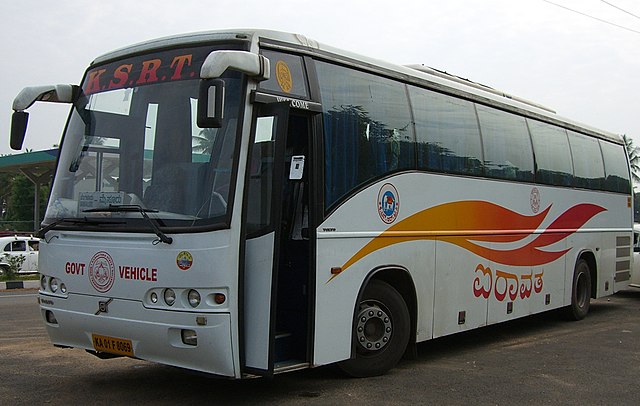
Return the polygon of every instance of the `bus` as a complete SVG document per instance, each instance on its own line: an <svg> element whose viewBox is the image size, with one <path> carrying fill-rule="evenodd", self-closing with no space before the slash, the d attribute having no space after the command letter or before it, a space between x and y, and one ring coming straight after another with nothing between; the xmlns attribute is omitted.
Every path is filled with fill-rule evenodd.
<svg viewBox="0 0 640 406"><path fill-rule="evenodd" d="M29 106L38 101L71 103L44 220L41 227L39 307L53 346L78 348L102 358L131 357L232 378L263 376L334 363L352 377L383 375L403 358L415 355L417 343L558 308L573 320L583 319L592 300L628 287L632 257L632 199L628 159L621 137L561 118L548 108L422 65L398 66L324 45L301 35L259 30L229 30L182 35L145 42L100 56L89 65L80 84L26 87L13 103L11 146L20 149L26 133Z"/></svg>

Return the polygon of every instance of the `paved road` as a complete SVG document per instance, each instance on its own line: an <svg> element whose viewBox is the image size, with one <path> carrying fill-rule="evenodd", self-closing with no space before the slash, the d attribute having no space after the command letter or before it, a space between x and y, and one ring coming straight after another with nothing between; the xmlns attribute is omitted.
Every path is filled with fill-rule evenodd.
<svg viewBox="0 0 640 406"><path fill-rule="evenodd" d="M597 405L606 404L631 405L640 404L640 291L624 291L610 298L596 301L589 316L581 322L564 322L554 312L429 342L420 345L418 359L406 361L384 377L361 379L345 379L331 366L281 375L272 380L262 379L239 381L220 380L178 369L130 359L100 360L80 350L64 350L53 348L49 343L41 323L34 291L7 291L0 295L0 404L50 404L55 405L84 404L100 405L107 404L286 404L338 405L347 403L358 405L407 404L480 405Z"/></svg>

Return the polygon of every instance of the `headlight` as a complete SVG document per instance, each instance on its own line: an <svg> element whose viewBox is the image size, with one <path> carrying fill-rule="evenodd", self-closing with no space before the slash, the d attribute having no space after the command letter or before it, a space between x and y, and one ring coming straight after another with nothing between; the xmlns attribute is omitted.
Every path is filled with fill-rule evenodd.
<svg viewBox="0 0 640 406"><path fill-rule="evenodd" d="M67 289L65 284L63 283L61 283L60 286L60 291L62 294L66 294L67 293Z"/></svg>
<svg viewBox="0 0 640 406"><path fill-rule="evenodd" d="M191 306L195 308L196 307L200 304L201 298L200 293L199 295L198 291L191 289L188 293L188 301Z"/></svg>
<svg viewBox="0 0 640 406"><path fill-rule="evenodd" d="M49 286L52 292L55 293L56 293L59 287L59 283L57 279L55 278L51 278L49 282Z"/></svg>
<svg viewBox="0 0 640 406"><path fill-rule="evenodd" d="M44 275L42 275L40 279L40 284L42 292L43 291L45 291L47 287L47 277Z"/></svg>
<svg viewBox="0 0 640 406"><path fill-rule="evenodd" d="M171 306L175 303L176 299L176 297L175 293L172 289L168 288L164 290L164 299L165 303L169 306Z"/></svg>
<svg viewBox="0 0 640 406"><path fill-rule="evenodd" d="M158 296L156 292L152 292L150 296L150 299L153 304L156 304L158 301Z"/></svg>

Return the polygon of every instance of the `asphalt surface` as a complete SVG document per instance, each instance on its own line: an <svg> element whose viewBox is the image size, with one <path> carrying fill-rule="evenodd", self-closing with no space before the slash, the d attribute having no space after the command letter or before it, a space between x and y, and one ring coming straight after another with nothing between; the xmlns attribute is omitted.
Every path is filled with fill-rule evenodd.
<svg viewBox="0 0 640 406"><path fill-rule="evenodd" d="M155 405L194 404L343 405L430 404L445 405L640 405L640 291L623 291L612 297L594 301L587 319L577 322L568 322L561 319L556 311L419 344L417 360L406 360L385 376L362 379L347 379L331 366L279 375L272 379L257 379L238 381L221 380L179 369L131 359L100 360L78 349L56 349L50 345L41 320L34 290L0 291L0 405L41 404L61 405L78 404L151 404Z"/></svg>

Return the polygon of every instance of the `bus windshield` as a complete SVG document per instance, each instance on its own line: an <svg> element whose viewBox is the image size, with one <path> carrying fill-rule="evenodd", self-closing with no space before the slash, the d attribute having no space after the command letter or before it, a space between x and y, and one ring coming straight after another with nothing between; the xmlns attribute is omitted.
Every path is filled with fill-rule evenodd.
<svg viewBox="0 0 640 406"><path fill-rule="evenodd" d="M92 220L84 225L97 224L95 217L115 217L118 221L105 222L116 228L133 230L147 227L139 213L129 210L100 211L101 208L113 208L120 205L140 208L163 227L174 228L201 226L229 226L233 179L237 162L236 140L242 95L242 76L237 73L225 73L226 91L224 121L221 128L203 129L196 126L196 116L200 66L213 47L173 50L128 58L93 67L88 71L81 87L82 91L74 104L63 140L57 169L44 224L50 224L61 219ZM79 222L64 221L65 227Z"/></svg>

